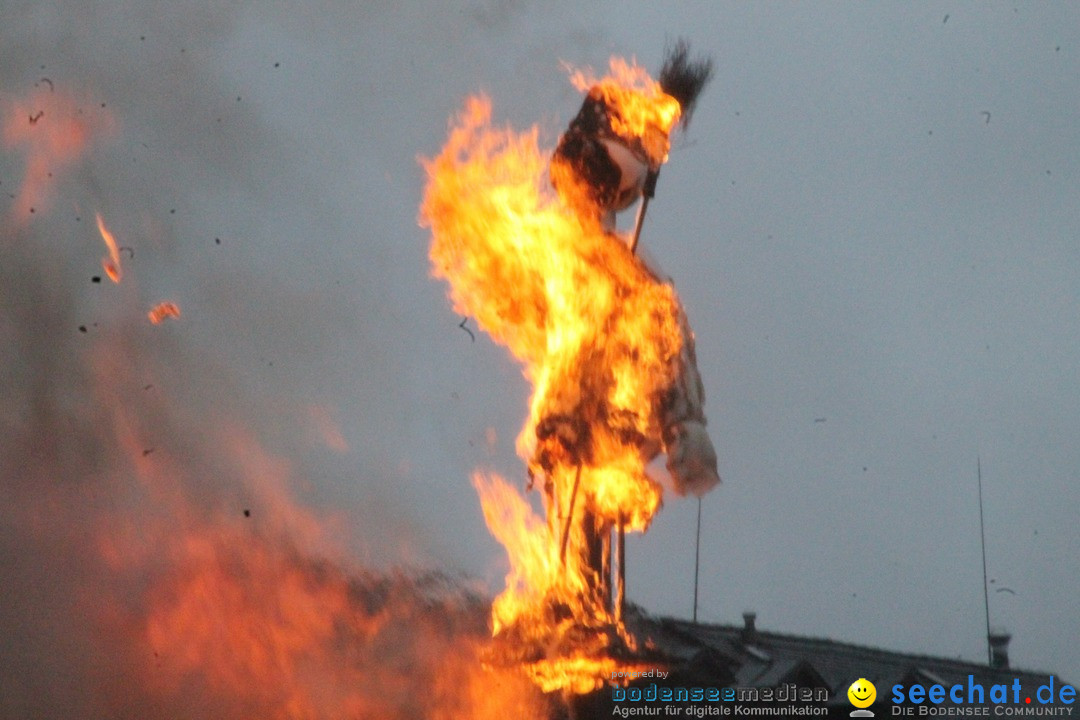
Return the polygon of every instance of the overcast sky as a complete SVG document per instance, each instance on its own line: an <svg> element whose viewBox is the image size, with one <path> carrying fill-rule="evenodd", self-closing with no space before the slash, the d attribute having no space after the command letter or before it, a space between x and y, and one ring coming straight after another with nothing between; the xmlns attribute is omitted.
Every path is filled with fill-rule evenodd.
<svg viewBox="0 0 1080 720"><path fill-rule="evenodd" d="M0 94L4 115L50 81L92 117L93 141L83 156L56 171L30 213L18 191L26 179L26 148L10 141L0 151L0 211L9 250L16 241L48 267L48 282L70 286L71 335L56 352L81 353L78 326L141 313L160 299L176 300L184 315L147 336L202 359L167 369L181 397L214 393L221 406L261 408L250 427L294 466L292 485L303 503L332 512L353 556L367 564L451 567L500 590L506 560L486 531L469 475L480 467L524 483L524 467L512 448L526 414L529 389L510 355L481 334L472 342L428 268L426 231L416 221L425 178L417 158L438 153L451 118L471 93L489 93L497 122L524 129L535 123L550 146L581 103L562 63L603 69L610 54L633 56L655 72L666 41L682 35L715 60L716 72L687 133L676 138L642 234L643 247L674 280L695 331L709 425L724 484L703 500L700 615L706 622L737 623L743 610L757 610L759 628L981 662L986 660L976 463L982 461L990 624L1012 631L1011 663L1080 681L1080 441L1080 7L1066 3L526 3L77 3L0 0ZM628 541L628 597L651 612L687 617L691 612L696 502L670 497L648 534ZM124 256L132 290L91 283L104 251L91 217L98 210L135 257ZM7 306L31 307L54 296L7 286Z"/></svg>

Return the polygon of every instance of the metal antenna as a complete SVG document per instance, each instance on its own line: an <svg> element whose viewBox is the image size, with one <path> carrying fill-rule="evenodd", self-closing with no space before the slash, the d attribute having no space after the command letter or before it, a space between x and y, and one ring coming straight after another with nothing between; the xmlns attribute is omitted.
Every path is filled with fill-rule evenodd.
<svg viewBox="0 0 1080 720"><path fill-rule="evenodd" d="M981 458L977 455L977 471L979 506L980 532L981 541L984 603L988 659L988 665L993 665L993 653L990 641L990 628L988 594L985 537L982 493L981 470Z"/></svg>
<svg viewBox="0 0 1080 720"><path fill-rule="evenodd" d="M698 499L697 518L697 529L695 549L694 583L693 606L693 624L697 624L699 577L700 536L701 524L701 513L702 499L699 495Z"/></svg>

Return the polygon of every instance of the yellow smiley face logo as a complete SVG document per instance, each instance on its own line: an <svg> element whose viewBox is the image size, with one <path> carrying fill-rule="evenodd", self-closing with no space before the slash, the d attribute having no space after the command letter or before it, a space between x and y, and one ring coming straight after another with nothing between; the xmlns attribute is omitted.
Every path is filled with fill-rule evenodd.
<svg viewBox="0 0 1080 720"><path fill-rule="evenodd" d="M876 688L872 683L864 678L860 678L852 683L848 690L848 697L853 706L857 708L865 708L870 706L876 700Z"/></svg>

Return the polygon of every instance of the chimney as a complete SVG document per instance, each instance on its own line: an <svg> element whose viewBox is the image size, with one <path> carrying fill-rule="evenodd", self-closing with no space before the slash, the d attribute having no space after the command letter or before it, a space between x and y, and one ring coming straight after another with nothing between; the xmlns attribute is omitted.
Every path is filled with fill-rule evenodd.
<svg viewBox="0 0 1080 720"><path fill-rule="evenodd" d="M988 639L990 650L990 667L997 669L1007 669L1009 666L1008 653L1008 645L1012 635L1002 630L993 630L988 635Z"/></svg>
<svg viewBox="0 0 1080 720"><path fill-rule="evenodd" d="M756 623L756 612L747 610L743 612L742 616L744 621L744 625L741 631L741 638L744 643L752 642L757 639Z"/></svg>

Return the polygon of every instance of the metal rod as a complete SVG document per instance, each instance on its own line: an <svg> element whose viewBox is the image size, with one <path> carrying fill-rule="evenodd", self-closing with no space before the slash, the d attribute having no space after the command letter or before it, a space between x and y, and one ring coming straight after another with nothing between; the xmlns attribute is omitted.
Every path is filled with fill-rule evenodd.
<svg viewBox="0 0 1080 720"><path fill-rule="evenodd" d="M565 566L565 556L571 522L574 510L575 502L579 487L583 463L579 461L576 473L568 510L565 520L561 541L560 552L560 560Z"/></svg>
<svg viewBox="0 0 1080 720"><path fill-rule="evenodd" d="M702 499L699 495L698 499L697 518L697 531L695 549L694 582L693 605L693 613L692 620L693 624L697 625L698 605L699 573L700 539L701 525L701 515Z"/></svg>
<svg viewBox="0 0 1080 720"><path fill-rule="evenodd" d="M980 531L982 558L983 583L984 605L986 625L987 650L988 654L988 665L993 665L993 652L990 640L990 627L988 593L985 538L981 474L981 458L977 457L977 471L979 506Z"/></svg>

